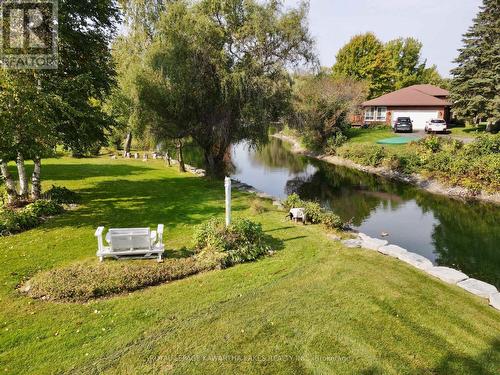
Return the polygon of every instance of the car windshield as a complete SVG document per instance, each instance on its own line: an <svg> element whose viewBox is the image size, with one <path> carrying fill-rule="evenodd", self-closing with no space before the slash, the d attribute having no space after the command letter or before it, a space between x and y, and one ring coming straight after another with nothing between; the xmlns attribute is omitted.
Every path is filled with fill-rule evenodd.
<svg viewBox="0 0 500 375"><path fill-rule="evenodd" d="M399 122L406 123L410 123L411 121L411 119L409 118L403 117L399 117L397 121Z"/></svg>
<svg viewBox="0 0 500 375"><path fill-rule="evenodd" d="M443 120L431 120L431 123L441 124L446 122Z"/></svg>

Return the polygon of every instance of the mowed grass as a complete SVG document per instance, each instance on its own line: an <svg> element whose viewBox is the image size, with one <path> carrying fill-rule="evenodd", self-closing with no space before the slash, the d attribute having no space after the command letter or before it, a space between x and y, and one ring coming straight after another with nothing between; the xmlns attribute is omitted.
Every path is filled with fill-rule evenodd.
<svg viewBox="0 0 500 375"><path fill-rule="evenodd" d="M101 159L56 159L44 161L43 174L45 188L55 183L79 191L84 199L79 208L47 222L41 227L15 236L0 238L0 371L9 374L47 374L51 373L106 374L212 374L271 374L369 374L386 373L497 374L500 361L500 313L487 306L486 302L454 286L447 285L395 260L371 251L349 250L327 239L322 227L294 225L284 220L284 215L267 204L269 212L253 216L249 208L253 197L235 192L233 206L235 215L251 217L262 223L266 232L284 244L274 256L225 270L211 272L128 294L81 304L55 303L29 299L17 292L16 285L34 273L85 259L95 260L96 243L93 234L96 226L154 226L158 223L166 224L166 241L169 257L182 256L181 247L190 245L193 226L214 216L223 215L223 183L176 172L157 161L144 162Z"/></svg>
<svg viewBox="0 0 500 375"><path fill-rule="evenodd" d="M349 143L366 143L364 142L375 143L382 139L398 136L399 135L394 133L390 128L375 128L371 129L371 128L366 129L362 128L349 128L347 135L349 139Z"/></svg>
<svg viewBox="0 0 500 375"><path fill-rule="evenodd" d="M486 128L486 127L485 123L481 125L476 126L458 127L453 127L449 129L451 135L462 138L471 138L476 137L483 134L489 134L485 132Z"/></svg>

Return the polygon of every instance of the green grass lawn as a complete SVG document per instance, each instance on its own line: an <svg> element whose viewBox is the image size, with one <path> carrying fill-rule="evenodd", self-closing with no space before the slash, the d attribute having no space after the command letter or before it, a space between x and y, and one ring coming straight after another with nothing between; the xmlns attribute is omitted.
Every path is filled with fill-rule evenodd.
<svg viewBox="0 0 500 375"><path fill-rule="evenodd" d="M466 138L471 138L479 136L477 135L485 134L486 126L486 124L485 124L475 127L471 126L463 127L453 127L448 130L450 130L450 134L457 137Z"/></svg>
<svg viewBox="0 0 500 375"><path fill-rule="evenodd" d="M372 129L354 128L350 128L347 135L349 139L349 143L358 143L369 142L374 143L382 139L389 138L397 136L391 129L387 128Z"/></svg>
<svg viewBox="0 0 500 375"><path fill-rule="evenodd" d="M263 224L265 231L283 244L277 254L259 261L205 274L127 294L83 304L56 303L30 299L19 294L15 286L34 273L85 259L95 260L96 242L93 235L96 226L154 226L160 222L166 225L166 243L169 256L181 256L179 249L190 245L193 226L211 217L223 214L223 183L176 172L159 161L147 162L102 159L54 159L44 161L43 174L45 188L55 183L79 191L84 199L78 209L52 219L39 228L9 237L0 238L0 371L9 374L38 374L61 373L96 374L148 373L203 374L217 373L354 374L400 373L497 374L500 358L500 313L487 306L486 301L432 278L398 261L371 251L349 250L327 239L322 227L294 225L284 220L283 212L274 211L268 202L268 212L254 217L248 208L253 197L235 192L234 215L252 217Z"/></svg>

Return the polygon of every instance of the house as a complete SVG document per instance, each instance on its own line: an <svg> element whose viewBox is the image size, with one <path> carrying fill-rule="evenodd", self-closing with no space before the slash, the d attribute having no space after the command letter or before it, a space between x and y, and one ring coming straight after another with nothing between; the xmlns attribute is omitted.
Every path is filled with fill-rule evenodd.
<svg viewBox="0 0 500 375"><path fill-rule="evenodd" d="M436 118L444 119L449 123L450 117L450 110L451 104L448 99L449 95L448 91L429 84L421 84L407 87L381 96L365 102L362 105L364 113L364 123L367 124L375 122L384 122L391 126L398 117L410 117L413 122L413 128L416 130L421 130L425 128L426 121Z"/></svg>

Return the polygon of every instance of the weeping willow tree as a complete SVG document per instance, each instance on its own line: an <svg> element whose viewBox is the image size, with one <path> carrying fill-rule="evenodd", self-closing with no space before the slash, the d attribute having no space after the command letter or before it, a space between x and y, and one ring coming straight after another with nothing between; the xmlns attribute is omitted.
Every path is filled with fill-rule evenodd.
<svg viewBox="0 0 500 375"><path fill-rule="evenodd" d="M137 137L143 145L158 141L148 132L149 129L140 118L140 107L138 87L136 81L144 64L146 52L150 46L157 31L157 22L169 4L176 0L118 0L123 17L122 32L114 41L112 47L113 58L117 72L117 84L107 102L107 110L110 115L117 120L118 126L111 135L113 142L119 143L119 138L123 144L124 154L130 153L134 133Z"/></svg>
<svg viewBox="0 0 500 375"><path fill-rule="evenodd" d="M179 139L190 137L203 149L205 162L208 172L215 175L223 172L224 158L231 143L244 139L258 142L266 137L269 124L280 117L289 104L291 93L291 80L287 69L306 63L315 63L315 59L306 21L308 6L304 2L296 9L285 11L280 1L229 0L203 0L193 3L182 1L170 1L156 24L152 42L147 48L141 69L135 80L141 122L145 122L153 134Z"/></svg>

